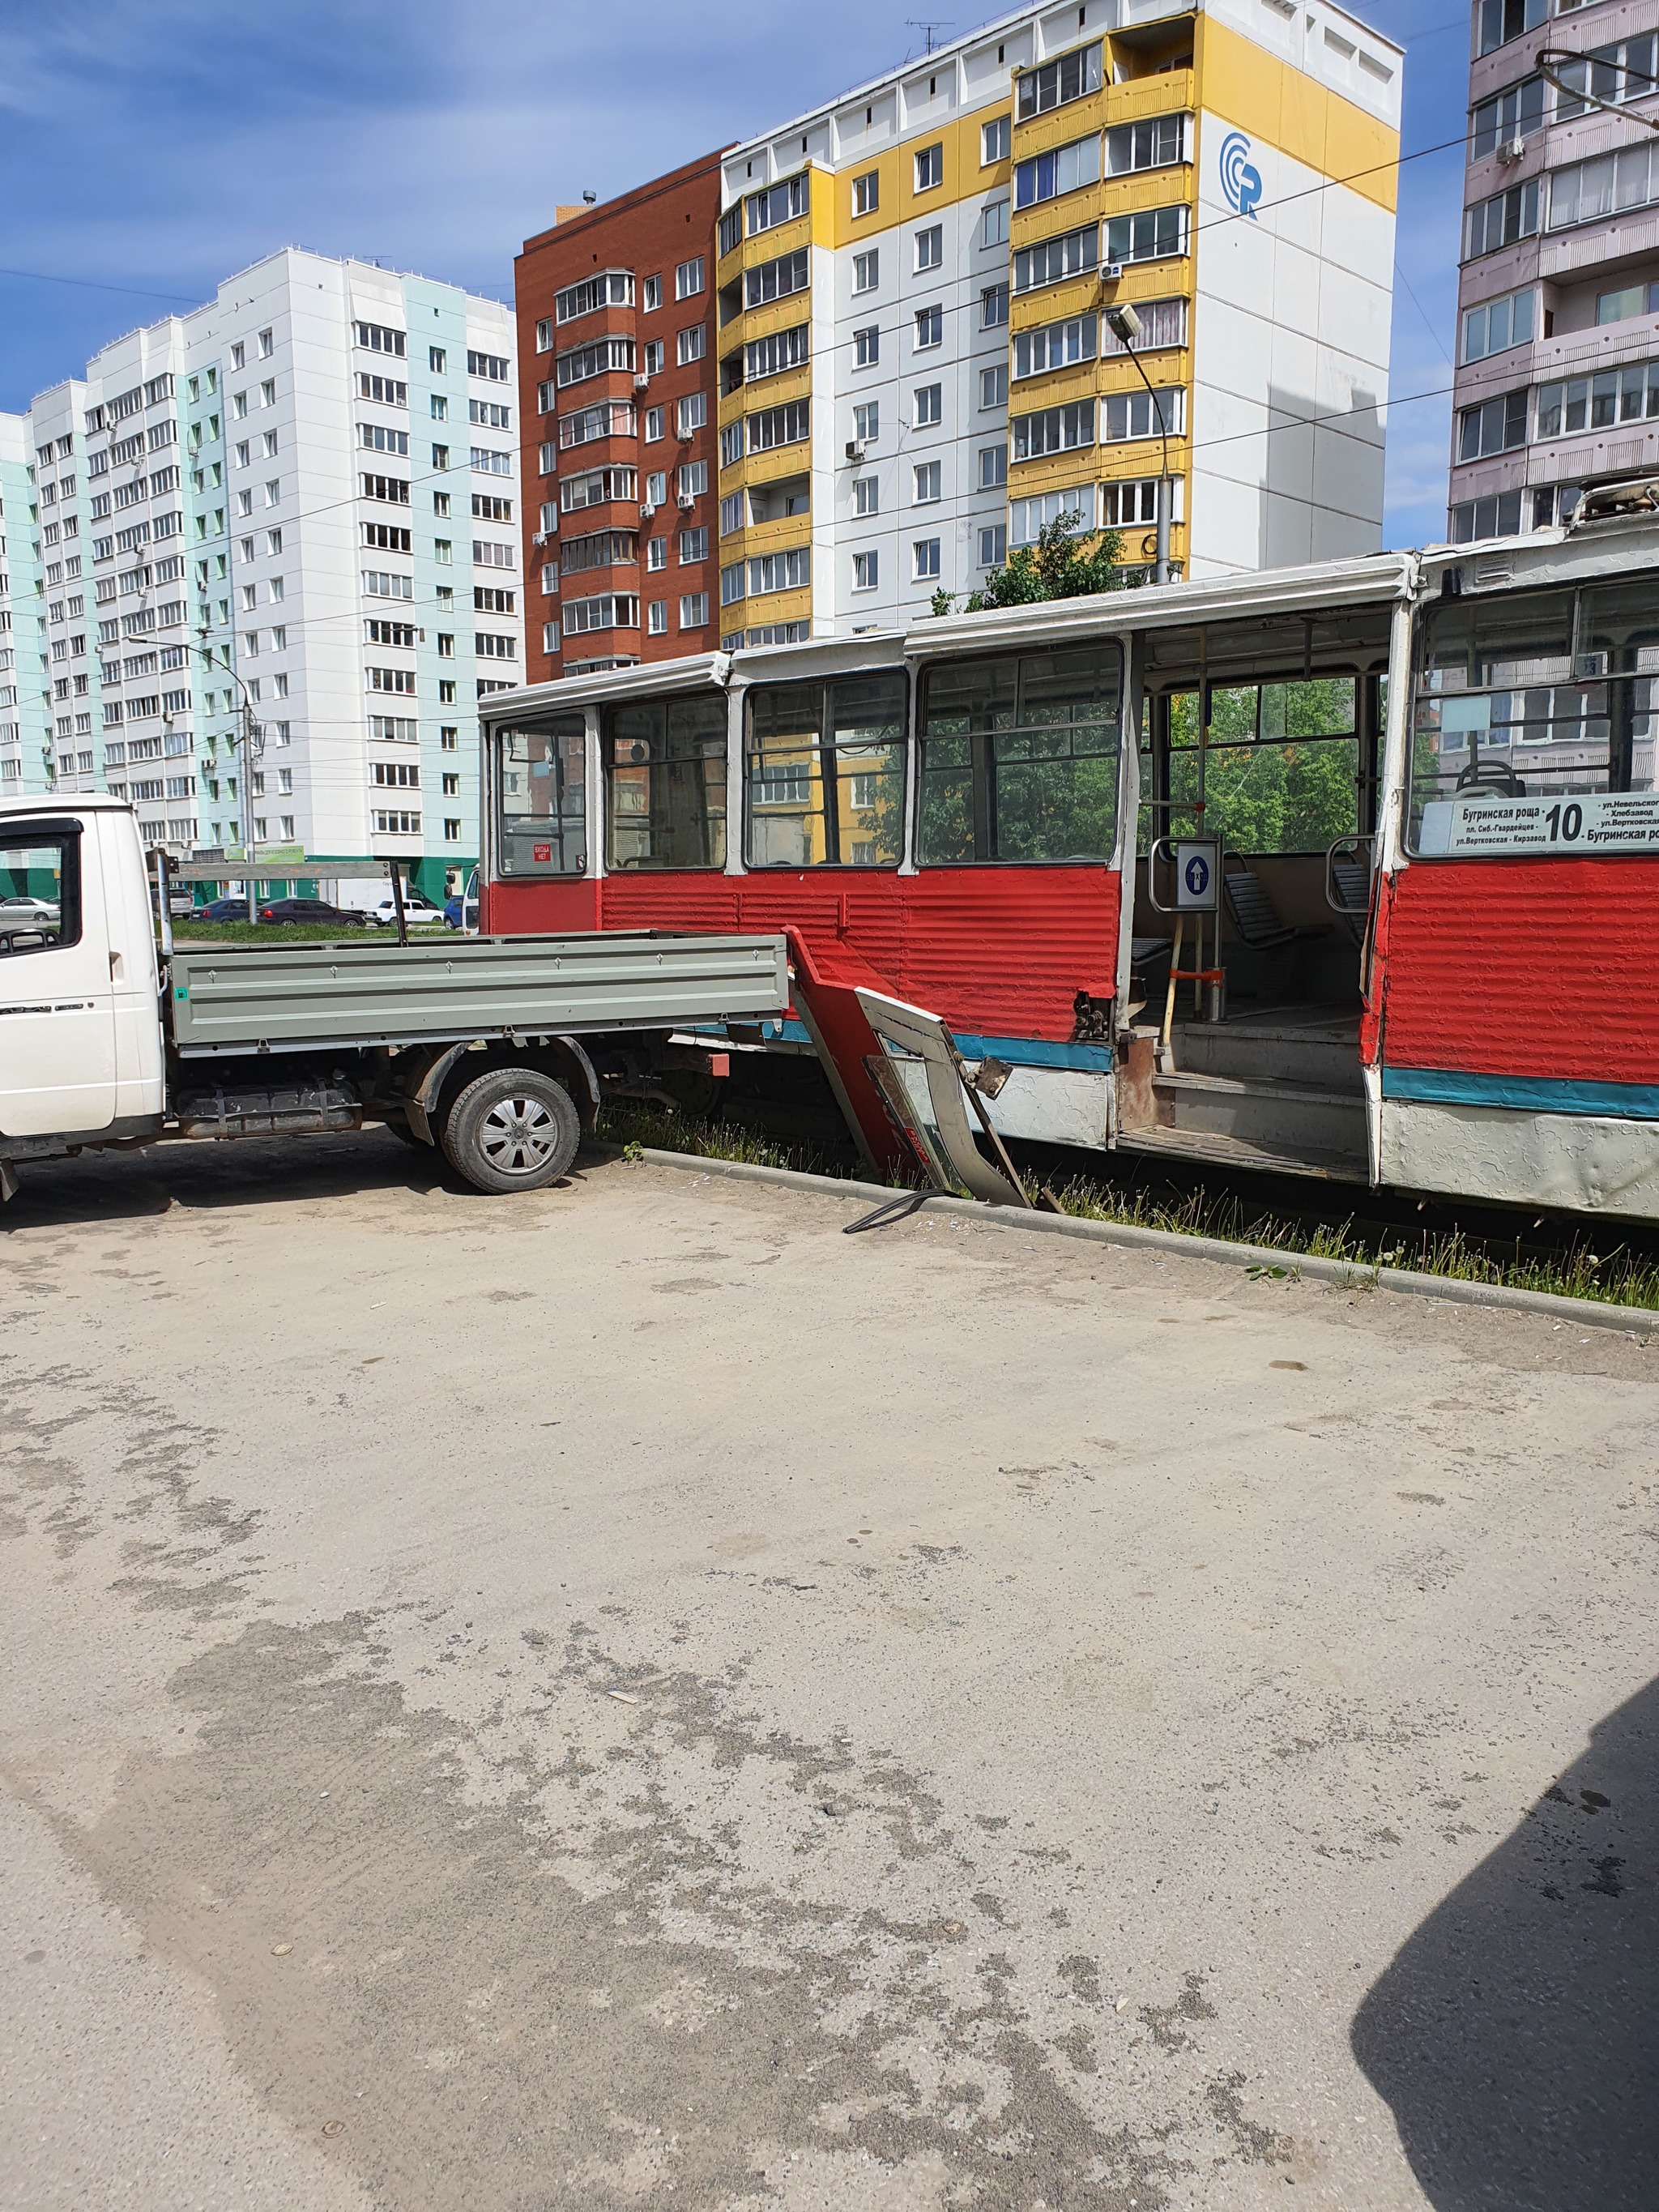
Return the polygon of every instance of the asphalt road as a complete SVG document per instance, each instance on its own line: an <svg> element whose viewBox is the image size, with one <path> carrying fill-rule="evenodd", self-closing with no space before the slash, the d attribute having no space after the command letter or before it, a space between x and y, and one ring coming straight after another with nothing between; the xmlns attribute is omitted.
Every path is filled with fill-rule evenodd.
<svg viewBox="0 0 1659 2212"><path fill-rule="evenodd" d="M846 1203L611 1161L536 1199L494 1201L447 1188L382 1136L174 1152L33 1170L0 1233L0 2199L14 2212L887 2212L1317 2206L1352 2212L1625 2212L1659 2187L1659 1694L1654 1690L1659 1352L1624 1336L927 1218L848 1239Z"/></svg>

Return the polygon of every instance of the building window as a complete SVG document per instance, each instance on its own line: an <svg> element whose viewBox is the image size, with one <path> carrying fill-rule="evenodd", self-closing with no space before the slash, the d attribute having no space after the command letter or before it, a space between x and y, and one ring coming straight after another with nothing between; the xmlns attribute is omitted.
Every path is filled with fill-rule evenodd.
<svg viewBox="0 0 1659 2212"><path fill-rule="evenodd" d="M1478 18L1478 51L1482 56L1544 22L1549 12L1549 0L1480 0Z"/></svg>
<svg viewBox="0 0 1659 2212"><path fill-rule="evenodd" d="M677 336L677 366L685 366L704 357L706 337L706 325L700 324L681 330Z"/></svg>
<svg viewBox="0 0 1659 2212"><path fill-rule="evenodd" d="M869 516L879 513L879 491L878 480L873 477L866 477L854 479L854 512L858 516Z"/></svg>
<svg viewBox="0 0 1659 2212"><path fill-rule="evenodd" d="M1189 210L1182 204L1109 219L1106 227L1106 261L1127 264L1179 256L1187 252Z"/></svg>
<svg viewBox="0 0 1659 2212"><path fill-rule="evenodd" d="M1534 292L1529 288L1466 310L1462 325L1462 359L1466 365L1504 350L1516 344L1530 342L1534 335Z"/></svg>
<svg viewBox="0 0 1659 2212"><path fill-rule="evenodd" d="M915 190L920 192L937 187L944 182L943 144L936 144L917 151L914 157Z"/></svg>
<svg viewBox="0 0 1659 2212"><path fill-rule="evenodd" d="M811 581L811 549L802 548L751 558L748 564L748 591L752 597L808 586Z"/></svg>
<svg viewBox="0 0 1659 2212"><path fill-rule="evenodd" d="M701 391L683 396L677 403L677 434L682 438L689 437L698 428L705 426L707 422L707 395Z"/></svg>
<svg viewBox="0 0 1659 2212"><path fill-rule="evenodd" d="M987 329L1007 325L1009 319L1009 287L1006 283L982 289L981 295L981 327Z"/></svg>
<svg viewBox="0 0 1659 2212"><path fill-rule="evenodd" d="M647 376L662 374L665 365L665 347L662 340L650 340L646 343L643 349L643 368Z"/></svg>
<svg viewBox="0 0 1659 2212"><path fill-rule="evenodd" d="M805 364L809 358L809 325L802 324L748 343L744 350L744 382L757 381Z"/></svg>
<svg viewBox="0 0 1659 2212"><path fill-rule="evenodd" d="M665 411L664 406L657 405L646 409L644 435L647 442L653 442L661 440L665 434Z"/></svg>
<svg viewBox="0 0 1659 2212"><path fill-rule="evenodd" d="M1472 110L1468 157L1472 161L1491 155L1499 146L1517 143L1544 128L1546 118L1546 89L1543 77L1534 75L1475 105ZM1563 99L1558 105L1558 116L1565 116L1570 106L1579 106Z"/></svg>
<svg viewBox="0 0 1659 2212"><path fill-rule="evenodd" d="M665 635L667 629L667 603L664 600L657 600L649 603L647 610L647 635Z"/></svg>
<svg viewBox="0 0 1659 2212"><path fill-rule="evenodd" d="M1116 175L1182 163L1190 159L1190 116L1176 114L1114 127L1106 132L1107 167L1109 174Z"/></svg>
<svg viewBox="0 0 1659 2212"><path fill-rule="evenodd" d="M913 543L913 580L919 581L937 580L940 574L940 556L941 541L937 537Z"/></svg>
<svg viewBox="0 0 1659 2212"><path fill-rule="evenodd" d="M1097 43L1071 52L1017 78L1017 114L1021 122L1099 90L1101 83L1101 46Z"/></svg>
<svg viewBox="0 0 1659 2212"><path fill-rule="evenodd" d="M757 193L746 196L745 207L748 234L751 237L806 213L808 203L808 178L803 171Z"/></svg>
<svg viewBox="0 0 1659 2212"><path fill-rule="evenodd" d="M1465 222L1465 258L1475 258L1538 233L1540 181L1536 179L1498 194L1468 209ZM1552 225L1556 224L1558 198L1564 206L1569 195L1560 191L1563 177L1577 177L1577 170L1557 172L1552 199Z"/></svg>
<svg viewBox="0 0 1659 2212"><path fill-rule="evenodd" d="M1659 139L1650 137L1640 143L1559 169L1550 178L1549 228L1553 230L1608 216L1614 212L1647 204L1659 198Z"/></svg>
<svg viewBox="0 0 1659 2212"><path fill-rule="evenodd" d="M1051 150L1014 166L1014 204L1018 209L1037 204L1099 181L1101 139L1098 133Z"/></svg>
<svg viewBox="0 0 1659 2212"><path fill-rule="evenodd" d="M979 565L984 568L999 568L1005 564L1006 555L1006 528L1003 524L981 527L979 532Z"/></svg>
<svg viewBox="0 0 1659 2212"><path fill-rule="evenodd" d="M681 499L690 499L703 495L708 489L708 465L704 460L682 465L678 472L678 489Z"/></svg>
<svg viewBox="0 0 1659 2212"><path fill-rule="evenodd" d="M679 602L679 627L682 631L705 627L708 619L709 599L707 592L681 595Z"/></svg>
<svg viewBox="0 0 1659 2212"><path fill-rule="evenodd" d="M942 465L939 460L914 465L913 504L936 503L941 497Z"/></svg>
<svg viewBox="0 0 1659 2212"><path fill-rule="evenodd" d="M541 319L535 324L535 346L538 352L551 351L553 341L553 324L551 319Z"/></svg>
<svg viewBox="0 0 1659 2212"><path fill-rule="evenodd" d="M807 290L810 282L810 264L807 249L802 248L744 271L744 307L751 309L775 299Z"/></svg>
<svg viewBox="0 0 1659 2212"><path fill-rule="evenodd" d="M707 528L696 528L680 532L678 558L682 565L698 563L707 559L708 548L708 532Z"/></svg>
<svg viewBox="0 0 1659 2212"><path fill-rule="evenodd" d="M862 216L877 211L879 205L879 172L871 171L854 179L852 184L852 205L854 216Z"/></svg>
<svg viewBox="0 0 1659 2212"><path fill-rule="evenodd" d="M726 698L723 693L705 693L620 703L605 709L602 721L608 861L612 868L722 868L726 859Z"/></svg>
<svg viewBox="0 0 1659 2212"><path fill-rule="evenodd" d="M855 404L853 410L855 443L867 447L878 441L880 434L880 405L878 400Z"/></svg>
<svg viewBox="0 0 1659 2212"><path fill-rule="evenodd" d="M853 290L855 295L877 289L879 282L879 253L878 248L854 256L853 269L854 274Z"/></svg>
<svg viewBox="0 0 1659 2212"><path fill-rule="evenodd" d="M1013 290L1018 295L1096 269L1098 260L1099 227L1093 223L1016 251L1013 258Z"/></svg>
<svg viewBox="0 0 1659 2212"><path fill-rule="evenodd" d="M853 334L854 348L854 366L860 368L872 367L879 362L879 325L868 325L856 328Z"/></svg>
<svg viewBox="0 0 1659 2212"><path fill-rule="evenodd" d="M1092 445L1095 441L1095 401L1087 399L1013 418L1012 425L1014 459L1021 460Z"/></svg>
<svg viewBox="0 0 1659 2212"><path fill-rule="evenodd" d="M1007 404L1008 374L1006 362L997 362L981 370L980 386L980 405L981 410L1000 410Z"/></svg>
<svg viewBox="0 0 1659 2212"><path fill-rule="evenodd" d="M914 270L919 273L941 267L943 263L943 225L933 225L916 232L914 236Z"/></svg>
<svg viewBox="0 0 1659 2212"><path fill-rule="evenodd" d="M981 167L988 166L1009 158L1011 145L1011 118L1006 115L994 118L981 125Z"/></svg>
<svg viewBox="0 0 1659 2212"><path fill-rule="evenodd" d="M1480 459L1523 445L1527 441L1527 391L1522 388L1480 404L1462 410L1459 416L1458 459L1461 463ZM1540 425L1545 416L1540 403Z"/></svg>
<svg viewBox="0 0 1659 2212"><path fill-rule="evenodd" d="M979 485L981 489L995 489L1006 485L1007 471L1007 447L1005 443L979 449Z"/></svg>
<svg viewBox="0 0 1659 2212"><path fill-rule="evenodd" d="M1540 439L1574 434L1581 431L1659 418L1659 360L1541 386L1538 390L1536 435ZM1465 410L1464 422L1472 415L1483 410Z"/></svg>
<svg viewBox="0 0 1659 2212"><path fill-rule="evenodd" d="M653 312L660 308L662 302L662 279L659 274L647 276L643 283L641 305L643 312Z"/></svg>
<svg viewBox="0 0 1659 2212"><path fill-rule="evenodd" d="M647 572L659 571L666 568L667 538L660 536L648 538L647 551Z"/></svg>
<svg viewBox="0 0 1659 2212"><path fill-rule="evenodd" d="M678 264L675 272L675 298L682 300L702 294L705 288L704 262L701 256Z"/></svg>
<svg viewBox="0 0 1659 2212"><path fill-rule="evenodd" d="M943 312L941 305L936 304L916 310L915 315L915 348L919 351L939 347L943 340Z"/></svg>
<svg viewBox="0 0 1659 2212"><path fill-rule="evenodd" d="M915 388L914 392L913 428L937 426L942 423L942 383Z"/></svg>
<svg viewBox="0 0 1659 2212"><path fill-rule="evenodd" d="M1184 388L1176 387L1107 395L1100 403L1100 443L1106 444L1179 434L1184 429Z"/></svg>

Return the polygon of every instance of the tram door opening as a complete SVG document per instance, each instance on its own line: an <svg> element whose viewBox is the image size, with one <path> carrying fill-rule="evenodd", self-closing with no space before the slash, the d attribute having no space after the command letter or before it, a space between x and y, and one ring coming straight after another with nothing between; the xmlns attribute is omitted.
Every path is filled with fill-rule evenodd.
<svg viewBox="0 0 1659 2212"><path fill-rule="evenodd" d="M1131 1041L1120 1073L1119 1143L1133 1148L1364 1180L1369 1168L1359 1050L1362 969L1371 898L1377 781L1386 695L1390 610L1382 605L1316 615L1249 620L1151 635L1146 642L1141 719L1140 799L1129 1000Z"/></svg>

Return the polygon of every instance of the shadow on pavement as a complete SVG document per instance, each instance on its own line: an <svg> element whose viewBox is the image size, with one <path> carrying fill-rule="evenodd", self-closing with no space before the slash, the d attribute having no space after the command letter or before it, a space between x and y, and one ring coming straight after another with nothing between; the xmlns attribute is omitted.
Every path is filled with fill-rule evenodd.
<svg viewBox="0 0 1659 2212"><path fill-rule="evenodd" d="M1428 2202L1439 2212L1646 2212L1659 2205L1659 1905L1655 1846L1659 1836L1659 1681L1652 1682L1593 1729L1589 1750L1533 1805L1517 1829L1422 1923L1366 1996L1355 2016L1351 2041L1360 2066L1393 2109L1401 2142Z"/></svg>
<svg viewBox="0 0 1659 2212"><path fill-rule="evenodd" d="M424 1196L441 1191L487 1208L515 1202L477 1193L463 1182L436 1151L406 1144L382 1128L360 1133L160 1145L130 1152L88 1151L78 1157L20 1164L18 1196L0 1209L0 1231L104 1220L112 1224L159 1216L174 1204L204 1212L401 1189ZM551 1188L555 1194L617 1155L614 1148L585 1141L568 1176Z"/></svg>

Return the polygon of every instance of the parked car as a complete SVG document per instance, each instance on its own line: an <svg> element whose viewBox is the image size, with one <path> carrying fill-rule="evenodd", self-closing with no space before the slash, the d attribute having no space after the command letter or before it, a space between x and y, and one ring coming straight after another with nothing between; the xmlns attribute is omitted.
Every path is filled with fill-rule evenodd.
<svg viewBox="0 0 1659 2212"><path fill-rule="evenodd" d="M248 900L245 895L221 896L203 906L190 918L208 922L226 922L244 921L248 919Z"/></svg>
<svg viewBox="0 0 1659 2212"><path fill-rule="evenodd" d="M406 890L403 902L406 922L410 927L441 925L446 921L446 913L418 893ZM397 909L392 896L389 894L359 917L381 927L396 928Z"/></svg>
<svg viewBox="0 0 1659 2212"><path fill-rule="evenodd" d="M29 895L11 895L0 899L0 927L55 927L61 921L61 913L58 904Z"/></svg>
<svg viewBox="0 0 1659 2212"><path fill-rule="evenodd" d="M463 892L451 896L445 903L444 921L451 929L474 935L478 933L479 914L478 872L475 868L471 873Z"/></svg>
<svg viewBox="0 0 1659 2212"><path fill-rule="evenodd" d="M262 923L296 923L336 927L362 927L365 925L366 916L318 899L289 897L266 902L258 908L258 920Z"/></svg>

